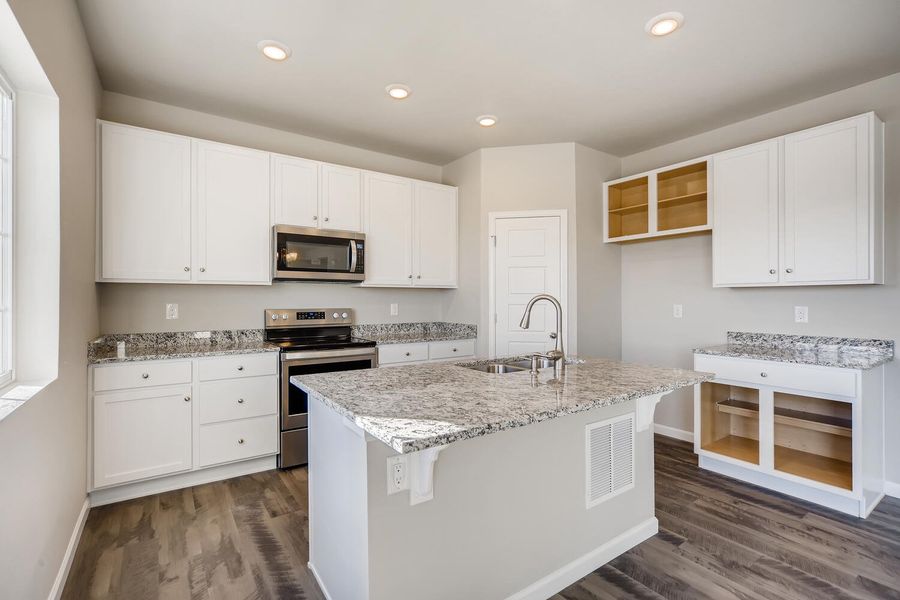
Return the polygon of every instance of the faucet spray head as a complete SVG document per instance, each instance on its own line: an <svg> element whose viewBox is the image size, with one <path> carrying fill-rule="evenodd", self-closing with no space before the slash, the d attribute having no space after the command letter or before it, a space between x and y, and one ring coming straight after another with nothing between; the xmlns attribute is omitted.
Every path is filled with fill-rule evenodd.
<svg viewBox="0 0 900 600"><path fill-rule="evenodd" d="M526 310L526 311L521 320L518 326L523 329L528 329L530 325L530 311Z"/></svg>

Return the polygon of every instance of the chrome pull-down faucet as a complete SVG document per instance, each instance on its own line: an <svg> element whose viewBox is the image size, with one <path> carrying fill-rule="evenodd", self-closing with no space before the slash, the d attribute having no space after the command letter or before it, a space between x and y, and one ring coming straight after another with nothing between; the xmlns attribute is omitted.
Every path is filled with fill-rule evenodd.
<svg viewBox="0 0 900 600"><path fill-rule="evenodd" d="M546 358L554 361L554 368L556 369L558 365L564 368L565 362L565 356L562 337L563 323L563 314L561 304L554 296L547 294L538 294L529 300L519 325L522 329L528 329L530 325L531 312L534 306L538 301L545 300L551 303L555 307L557 325L555 335L551 334L551 336L554 340L554 349L545 354L537 353L532 353L532 374L537 373L537 360L540 358Z"/></svg>

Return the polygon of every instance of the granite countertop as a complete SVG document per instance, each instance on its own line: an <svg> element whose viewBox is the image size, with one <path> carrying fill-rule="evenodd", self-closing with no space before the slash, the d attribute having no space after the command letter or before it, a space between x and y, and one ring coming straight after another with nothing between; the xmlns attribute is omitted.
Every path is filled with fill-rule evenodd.
<svg viewBox="0 0 900 600"><path fill-rule="evenodd" d="M366 432L401 453L408 453L601 407L613 405L653 394L663 393L711 379L713 374L683 370L635 365L604 359L588 359L567 366L559 381L553 379L553 369L542 369L534 386L528 370L499 375L473 370L461 365L474 363L409 365L389 368L294 376L291 381L340 414L351 420Z"/></svg>
<svg viewBox="0 0 900 600"><path fill-rule="evenodd" d="M700 354L832 367L866 370L879 366L893 359L894 351L894 342L890 340L809 336L739 332L728 332L726 344L693 349L695 353Z"/></svg>
<svg viewBox="0 0 900 600"><path fill-rule="evenodd" d="M271 352L279 352L279 346L264 341L263 330L223 330L209 332L210 338L196 338L196 332L183 332L120 334L105 335L89 343L88 348L88 364L106 364L150 360L154 360ZM125 342L125 354L118 356L117 342Z"/></svg>
<svg viewBox="0 0 900 600"><path fill-rule="evenodd" d="M374 341L379 345L405 343L418 343L422 342L473 339L477 338L477 326L468 324L441 322L419 322L417 323L368 324L352 326L353 336L359 338Z"/></svg>

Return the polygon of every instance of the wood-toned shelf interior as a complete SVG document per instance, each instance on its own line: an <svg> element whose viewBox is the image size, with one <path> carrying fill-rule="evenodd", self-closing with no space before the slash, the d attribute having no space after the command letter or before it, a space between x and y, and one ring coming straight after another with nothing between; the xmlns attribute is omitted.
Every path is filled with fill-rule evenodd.
<svg viewBox="0 0 900 600"><path fill-rule="evenodd" d="M852 419L814 413L776 406L774 410L774 420L776 424L782 424L847 437L852 437ZM718 409L723 412L740 415L747 417L758 418L758 405L751 402L745 402L733 399L717 402Z"/></svg>
<svg viewBox="0 0 900 600"><path fill-rule="evenodd" d="M666 231L708 225L707 194L707 160L657 173L657 231Z"/></svg>
<svg viewBox="0 0 900 600"><path fill-rule="evenodd" d="M758 440L731 435L724 437L701 446L703 449L718 454L755 464L759 464L759 447Z"/></svg>
<svg viewBox="0 0 900 600"><path fill-rule="evenodd" d="M759 464L759 390L713 382L701 383L700 416L700 446L705 450L754 464ZM724 403L733 403L725 410L721 410Z"/></svg>
<svg viewBox="0 0 900 600"><path fill-rule="evenodd" d="M777 444L774 449L774 465L776 470L852 491L852 462L781 446Z"/></svg>
<svg viewBox="0 0 900 600"><path fill-rule="evenodd" d="M649 233L649 178L645 176L608 186L608 222L609 226L608 237L613 238Z"/></svg>

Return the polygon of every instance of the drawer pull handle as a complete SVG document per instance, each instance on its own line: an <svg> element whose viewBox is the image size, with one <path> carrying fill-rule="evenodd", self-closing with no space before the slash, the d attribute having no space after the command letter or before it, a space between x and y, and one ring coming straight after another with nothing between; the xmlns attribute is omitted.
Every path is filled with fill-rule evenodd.
<svg viewBox="0 0 900 600"><path fill-rule="evenodd" d="M410 356L411 353L410 352L406 352L405 355L406 356Z"/></svg>
<svg viewBox="0 0 900 600"><path fill-rule="evenodd" d="M764 378L767 377L768 377L768 374L766 372L762 372L761 371L760 376Z"/></svg>
<svg viewBox="0 0 900 600"><path fill-rule="evenodd" d="M245 368L241 365L237 367L238 372L239 371L243 371L244 369Z"/></svg>
<svg viewBox="0 0 900 600"><path fill-rule="evenodd" d="M243 404L244 403L244 399L243 398L239 398L237 402L240 404Z"/></svg>
<svg viewBox="0 0 900 600"><path fill-rule="evenodd" d="M184 399L185 402L190 402L191 398L190 396L185 396Z"/></svg>
<svg viewBox="0 0 900 600"><path fill-rule="evenodd" d="M244 444L244 440L245 439L242 438L238 439L238 444Z"/></svg>
<svg viewBox="0 0 900 600"><path fill-rule="evenodd" d="M142 375L141 375L143 379L148 379L149 377L149 373L142 373Z"/></svg>

